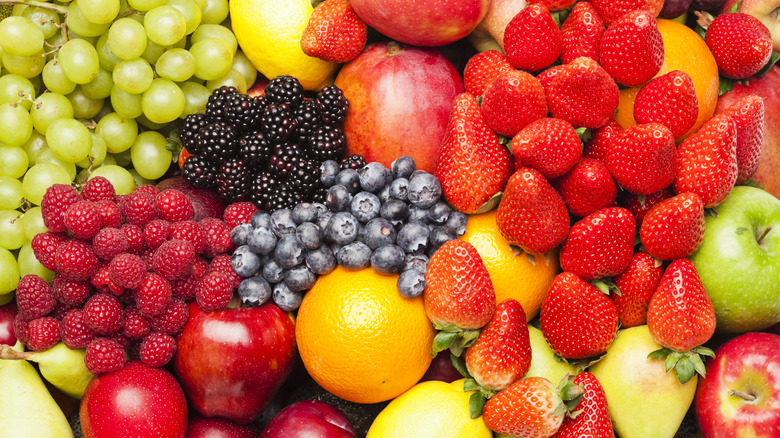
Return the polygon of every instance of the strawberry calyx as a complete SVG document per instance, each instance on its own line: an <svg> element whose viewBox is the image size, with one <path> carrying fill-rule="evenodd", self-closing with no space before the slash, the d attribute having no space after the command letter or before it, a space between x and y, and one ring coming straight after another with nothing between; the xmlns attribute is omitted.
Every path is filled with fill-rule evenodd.
<svg viewBox="0 0 780 438"><path fill-rule="evenodd" d="M715 352L709 348L703 346L699 346L684 352L676 351L665 347L654 351L648 354L648 359L657 359L665 361L665 371L668 372L674 369L679 382L684 384L691 380L696 373L704 377L706 376L706 369L701 356L705 356L715 358Z"/></svg>
<svg viewBox="0 0 780 438"><path fill-rule="evenodd" d="M617 285L608 278L602 278L591 281L591 285L592 284L603 293L608 296L610 293L614 293L619 296L621 296L621 292Z"/></svg>
<svg viewBox="0 0 780 438"><path fill-rule="evenodd" d="M488 389L478 384L474 378L470 374L464 361L454 354L451 354L450 357L453 367L465 378L463 388L464 392L476 391L469 397L469 410L470 418L475 419L481 417L485 405L488 399L498 393L498 391Z"/></svg>
<svg viewBox="0 0 780 438"><path fill-rule="evenodd" d="M576 377L568 372L561 380L558 388L562 403L555 409L554 414L565 414L572 418L576 418L583 410L575 410L583 397L584 393L583 387L573 382Z"/></svg>
<svg viewBox="0 0 780 438"><path fill-rule="evenodd" d="M504 192L500 191L491 196L489 199L478 208L475 214L479 214L486 213L492 210L498 206L502 197L503 193Z"/></svg>
<svg viewBox="0 0 780 438"><path fill-rule="evenodd" d="M536 256L523 250L523 249L518 246L510 244L510 248L514 256L524 255L532 266L536 267ZM542 253L545 260L545 265L549 266L551 261L551 257L550 252Z"/></svg>
<svg viewBox="0 0 780 438"><path fill-rule="evenodd" d="M449 349L452 354L456 356L460 356L465 348L467 348L474 344L481 330L469 330L463 329L452 324L448 324L443 326L433 322L434 328L439 332L435 335L431 350L431 356L435 356L439 352Z"/></svg>

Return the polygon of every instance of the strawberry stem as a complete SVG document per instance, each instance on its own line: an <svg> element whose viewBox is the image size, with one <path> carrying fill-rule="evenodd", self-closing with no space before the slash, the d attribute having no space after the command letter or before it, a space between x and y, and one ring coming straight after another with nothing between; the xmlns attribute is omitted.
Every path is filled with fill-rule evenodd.
<svg viewBox="0 0 780 438"><path fill-rule="evenodd" d="M750 402L755 401L757 397L755 395L732 389L727 393L731 396L735 396L740 398L746 401Z"/></svg>

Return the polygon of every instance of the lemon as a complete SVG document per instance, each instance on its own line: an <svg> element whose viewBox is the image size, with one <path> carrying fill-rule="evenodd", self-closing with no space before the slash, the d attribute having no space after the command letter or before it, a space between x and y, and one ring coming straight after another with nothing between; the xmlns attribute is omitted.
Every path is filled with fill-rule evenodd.
<svg viewBox="0 0 780 438"><path fill-rule="evenodd" d="M328 62L306 55L301 48L301 35L307 24L313 9L309 0L231 0L229 4L232 28L242 50L259 72L269 79L282 75L291 75L297 78L305 89L318 91L323 87L332 83L334 74L338 64Z"/></svg>
<svg viewBox="0 0 780 438"><path fill-rule="evenodd" d="M367 438L395 438L399 437L410 438L492 438L492 433L485 425L482 417L471 419L469 415L469 398L472 392L463 392L463 379L450 383L435 381L428 381L419 383L390 402L375 419L368 432Z"/></svg>

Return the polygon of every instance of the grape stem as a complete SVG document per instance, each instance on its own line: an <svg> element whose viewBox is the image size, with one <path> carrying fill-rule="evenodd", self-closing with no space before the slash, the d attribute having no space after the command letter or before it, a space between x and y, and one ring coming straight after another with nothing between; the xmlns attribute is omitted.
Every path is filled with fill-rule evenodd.
<svg viewBox="0 0 780 438"><path fill-rule="evenodd" d="M62 15L66 15L68 9L59 5L55 5L51 3L32 0L0 0L0 4L21 4L34 7L38 7L42 9L48 10Z"/></svg>

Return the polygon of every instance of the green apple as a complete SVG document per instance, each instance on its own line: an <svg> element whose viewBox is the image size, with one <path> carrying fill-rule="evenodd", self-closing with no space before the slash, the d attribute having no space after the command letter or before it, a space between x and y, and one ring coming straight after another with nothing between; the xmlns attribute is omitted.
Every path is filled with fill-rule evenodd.
<svg viewBox="0 0 780 438"><path fill-rule="evenodd" d="M697 252L690 257L696 267L702 282L713 303L717 320L716 330L722 333L738 333L762 330L780 321L780 200L763 190L746 186L737 186L731 193L716 209L716 216L707 216L704 239Z"/></svg>

